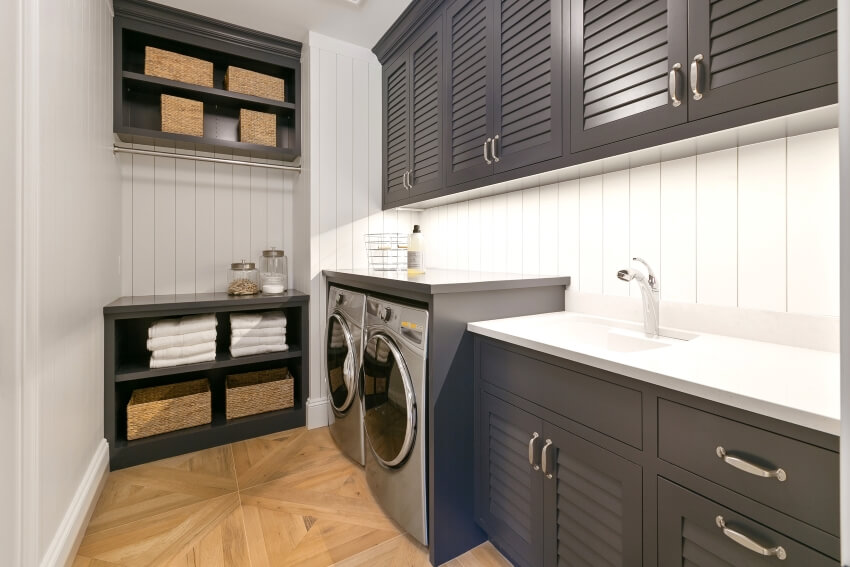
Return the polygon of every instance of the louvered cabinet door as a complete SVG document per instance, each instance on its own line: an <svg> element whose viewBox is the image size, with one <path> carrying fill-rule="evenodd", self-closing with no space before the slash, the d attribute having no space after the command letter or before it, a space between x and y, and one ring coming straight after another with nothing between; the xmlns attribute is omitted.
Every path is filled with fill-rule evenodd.
<svg viewBox="0 0 850 567"><path fill-rule="evenodd" d="M439 189L443 186L442 163L442 102L443 98L442 63L442 20L438 19L422 34L410 48L411 86L411 172L409 179L412 194L420 194Z"/></svg>
<svg viewBox="0 0 850 567"><path fill-rule="evenodd" d="M494 92L494 0L456 0L448 8L446 14L446 56L448 91L448 109L446 120L448 143L445 149L446 184L450 186L487 177L493 174L493 161L489 156L488 139L494 135L494 118L495 113Z"/></svg>
<svg viewBox="0 0 850 567"><path fill-rule="evenodd" d="M520 2L513 0L497 0L496 44L499 50L496 78L497 111L496 118L496 172L504 171L560 157L563 152L563 100L562 96L563 54L562 43L563 31L562 0L531 0Z"/></svg>
<svg viewBox="0 0 850 567"><path fill-rule="evenodd" d="M407 175L410 169L410 67L408 54L406 52L385 67L383 72L384 82L384 172L383 187L385 204L408 196Z"/></svg>
<svg viewBox="0 0 850 567"><path fill-rule="evenodd" d="M587 149L622 140L682 123L687 120L686 75L688 5L682 0L571 0L571 58L570 105L571 151ZM677 105L670 90L681 103ZM675 78L675 90L669 87Z"/></svg>
<svg viewBox="0 0 850 567"><path fill-rule="evenodd" d="M542 437L542 421L512 405L482 391L479 419L479 441L477 445L479 464L479 477L476 486L476 516L492 542L509 555L510 559L522 566L537 567L541 566L543 525L542 506L542 476L539 470L535 471L529 462L529 444L535 432ZM539 436L533 448L538 456L542 444Z"/></svg>
<svg viewBox="0 0 850 567"><path fill-rule="evenodd" d="M689 87L689 115L692 120L779 98L837 82L837 0L700 0L689 0L689 67L692 81L696 79L700 98L696 100Z"/></svg>
<svg viewBox="0 0 850 567"><path fill-rule="evenodd" d="M639 567L643 565L642 488L642 470L640 466L565 431L547 424L545 435L553 444L546 454L555 465L548 465L547 470L553 477L544 479L545 525L545 566L550 567Z"/></svg>

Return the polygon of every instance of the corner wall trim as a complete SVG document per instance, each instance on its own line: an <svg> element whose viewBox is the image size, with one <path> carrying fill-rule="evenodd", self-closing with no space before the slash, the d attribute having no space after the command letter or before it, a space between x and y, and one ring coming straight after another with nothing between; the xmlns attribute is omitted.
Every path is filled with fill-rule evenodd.
<svg viewBox="0 0 850 567"><path fill-rule="evenodd" d="M313 429L328 426L328 399L326 398L308 398L306 406L306 424L308 429Z"/></svg>
<svg viewBox="0 0 850 567"><path fill-rule="evenodd" d="M47 550L40 563L40 567L63 567L71 564L93 510L109 472L108 465L109 454L107 441L102 439L94 454L79 486Z"/></svg>

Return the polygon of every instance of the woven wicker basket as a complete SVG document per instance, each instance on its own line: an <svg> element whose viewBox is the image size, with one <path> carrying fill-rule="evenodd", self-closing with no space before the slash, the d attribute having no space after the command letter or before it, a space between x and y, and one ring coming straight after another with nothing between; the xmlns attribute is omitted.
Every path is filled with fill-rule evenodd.
<svg viewBox="0 0 850 567"><path fill-rule="evenodd" d="M209 382L205 379L134 390L127 407L127 439L132 440L172 431L210 423L212 415L211 410L211 396Z"/></svg>
<svg viewBox="0 0 850 567"><path fill-rule="evenodd" d="M145 74L202 86L213 88L213 63L192 57L152 47L146 45L145 52Z"/></svg>
<svg viewBox="0 0 850 567"><path fill-rule="evenodd" d="M225 89L230 91L276 100L283 102L285 99L285 84L283 79L232 66L229 66L226 73L224 83Z"/></svg>
<svg viewBox="0 0 850 567"><path fill-rule="evenodd" d="M240 132L240 141L242 142L274 147L277 147L276 132L276 115L243 109L241 109L239 126Z"/></svg>
<svg viewBox="0 0 850 567"><path fill-rule="evenodd" d="M294 407L294 380L287 368L281 368L226 376L226 416L227 420L252 415Z"/></svg>
<svg viewBox="0 0 850 567"><path fill-rule="evenodd" d="M202 137L204 133L203 102L163 94L161 96L162 132L176 133Z"/></svg>

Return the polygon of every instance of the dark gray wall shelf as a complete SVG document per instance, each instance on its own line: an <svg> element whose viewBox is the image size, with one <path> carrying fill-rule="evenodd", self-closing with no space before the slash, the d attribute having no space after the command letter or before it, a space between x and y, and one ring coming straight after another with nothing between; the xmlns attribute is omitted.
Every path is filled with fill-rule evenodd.
<svg viewBox="0 0 850 567"><path fill-rule="evenodd" d="M309 380L309 329L308 312L309 296L293 289L279 296L235 297L224 293L137 297L123 297L104 307L105 342L104 375L104 433L109 445L111 470L117 469L306 425L305 407ZM212 394L212 420L211 424L130 441L126 439L126 406L134 389L192 380L204 377L209 380ZM216 361L170 368L150 369L148 364L149 356L145 343L148 327L158 319L214 312L218 319ZM226 375L287 366L295 379L295 403L293 408L226 421L224 383ZM287 343L290 347L289 351L234 358L228 351L230 338L229 313L270 310L283 310L287 317Z"/></svg>
<svg viewBox="0 0 850 567"><path fill-rule="evenodd" d="M114 130L122 141L131 142L146 138L213 145L251 153L257 157L290 161L300 156L300 43L277 37L142 0L116 0L114 26ZM144 51L146 46L152 46L211 61L214 65L213 88L195 85L144 75ZM204 137L199 137L161 132L160 94L170 94L204 102ZM229 64L282 78L285 82L285 103L224 90L224 77ZM274 114L277 118L277 147L272 147L239 142L239 112L241 108Z"/></svg>

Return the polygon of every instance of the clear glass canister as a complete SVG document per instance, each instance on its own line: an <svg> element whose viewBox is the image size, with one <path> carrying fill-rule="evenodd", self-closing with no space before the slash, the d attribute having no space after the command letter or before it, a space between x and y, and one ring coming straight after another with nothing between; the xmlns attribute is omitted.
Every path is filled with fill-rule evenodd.
<svg viewBox="0 0 850 567"><path fill-rule="evenodd" d="M228 272L228 288L227 290L229 295L253 295L258 293L260 289L258 271L254 262L247 262L243 261L231 264L231 268Z"/></svg>
<svg viewBox="0 0 850 567"><path fill-rule="evenodd" d="M264 294L280 294L286 292L288 279L287 258L282 250L278 250L272 246L272 249L263 251L259 259L261 288Z"/></svg>

